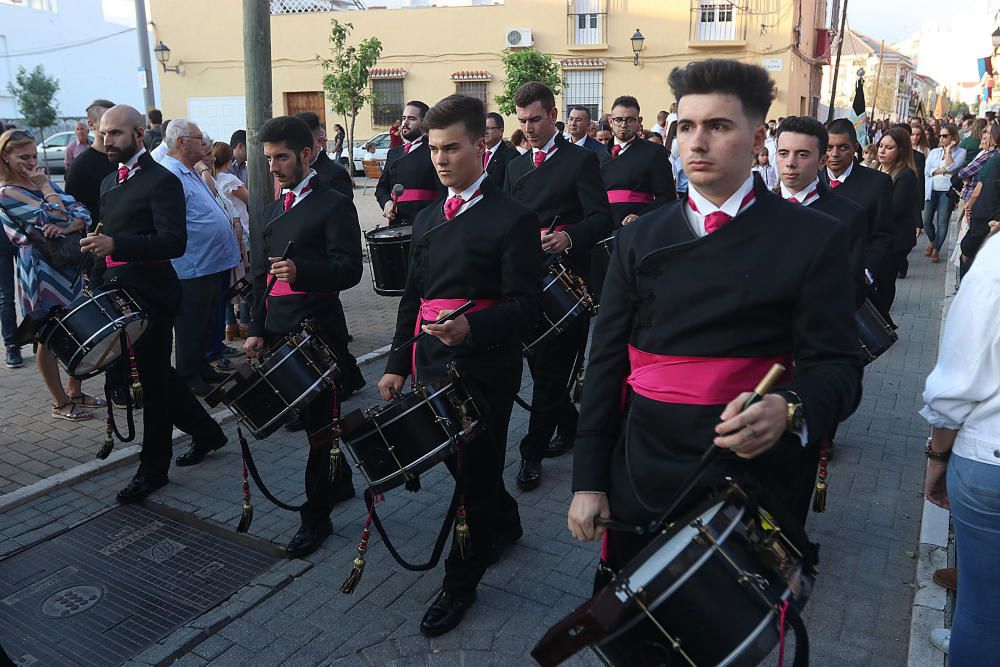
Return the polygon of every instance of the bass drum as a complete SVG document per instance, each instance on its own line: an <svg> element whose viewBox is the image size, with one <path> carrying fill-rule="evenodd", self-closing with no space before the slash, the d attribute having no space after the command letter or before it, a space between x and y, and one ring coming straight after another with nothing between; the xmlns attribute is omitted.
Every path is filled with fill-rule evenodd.
<svg viewBox="0 0 1000 667"><path fill-rule="evenodd" d="M365 235L371 266L371 275L375 294L386 296L401 296L405 288L412 238L412 225L400 225L399 226L377 227Z"/></svg>

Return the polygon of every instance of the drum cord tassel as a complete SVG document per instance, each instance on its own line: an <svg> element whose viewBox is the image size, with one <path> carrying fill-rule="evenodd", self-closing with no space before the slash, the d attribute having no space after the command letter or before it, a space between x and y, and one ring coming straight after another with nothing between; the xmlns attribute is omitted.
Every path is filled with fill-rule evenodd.
<svg viewBox="0 0 1000 667"><path fill-rule="evenodd" d="M252 523L254 511L251 499L247 465L244 460L242 463L242 484L243 504L241 517L236 530L237 533L247 533ZM243 434L239 431L239 437L243 439Z"/></svg>
<svg viewBox="0 0 1000 667"><path fill-rule="evenodd" d="M830 450L828 445L825 441L822 446L817 474L817 478L813 500L813 511L819 513L826 511L828 488L829 488L828 475L828 458Z"/></svg>
<svg viewBox="0 0 1000 667"><path fill-rule="evenodd" d="M340 439L335 437L332 443L329 457L330 463L329 477L331 482L336 482L339 476L342 457L342 453L339 445Z"/></svg>
<svg viewBox="0 0 1000 667"><path fill-rule="evenodd" d="M784 599L779 608L779 650L778 663L779 667L783 667L784 663L785 639L785 633L786 619L789 606L789 599Z"/></svg>
<svg viewBox="0 0 1000 667"><path fill-rule="evenodd" d="M113 412L113 405L110 397L106 397L107 407L106 432L104 442L97 454L97 459L104 460L108 458L112 451L114 446L114 441L113 437L114 431Z"/></svg>
<svg viewBox="0 0 1000 667"><path fill-rule="evenodd" d="M135 409L143 409L143 389L140 380L134 351L131 343L128 348L128 354L130 370L131 388L132 402Z"/></svg>
<svg viewBox="0 0 1000 667"><path fill-rule="evenodd" d="M460 557L464 560L469 560L471 553L471 535L470 528L468 524L466 511L464 503L464 499L461 499L456 509L456 516L454 534L454 538L459 550Z"/></svg>
<svg viewBox="0 0 1000 667"><path fill-rule="evenodd" d="M357 555L353 562L352 568L340 588L340 591L345 594L352 594L355 590L361 579L366 565L365 555L367 551L369 541L372 522L372 515L375 505L383 497L380 493L372 499L372 503L363 528L359 542Z"/></svg>

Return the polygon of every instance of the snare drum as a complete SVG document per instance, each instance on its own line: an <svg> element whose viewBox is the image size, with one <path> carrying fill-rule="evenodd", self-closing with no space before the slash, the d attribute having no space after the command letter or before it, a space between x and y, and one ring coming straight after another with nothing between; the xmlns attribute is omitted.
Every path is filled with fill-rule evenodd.
<svg viewBox="0 0 1000 667"><path fill-rule="evenodd" d="M145 331L148 322L138 303L122 288L114 288L95 292L84 290L81 296L56 311L42 327L37 337L38 342L51 351L68 374L79 379L85 379L97 375L118 358L122 352L120 332L125 332L128 344L133 345Z"/></svg>
<svg viewBox="0 0 1000 667"><path fill-rule="evenodd" d="M590 256L590 274L588 277L589 281L590 293L594 303L599 305L600 297L605 279L609 266L614 244L614 236L610 236L598 242L591 251Z"/></svg>
<svg viewBox="0 0 1000 667"><path fill-rule="evenodd" d="M333 386L337 360L329 345L317 333L308 320L299 332L287 336L261 360L253 359L241 365L204 399L213 407L223 402L234 414L259 440L266 437L291 420L295 411L305 407L324 390Z"/></svg>
<svg viewBox="0 0 1000 667"><path fill-rule="evenodd" d="M855 320L862 351L864 355L866 365L871 363L885 352L898 340L898 336L893 328L889 325L871 302L866 299L865 303L855 313Z"/></svg>
<svg viewBox="0 0 1000 667"><path fill-rule="evenodd" d="M371 265L371 274L374 290L377 294L387 296L401 296L404 292L408 267L412 236L412 226L408 225L378 227L365 234Z"/></svg>
<svg viewBox="0 0 1000 667"><path fill-rule="evenodd" d="M542 280L542 291L541 304L543 317L539 336L529 344L524 346L524 352L529 353L539 344L546 339L561 335L582 317L596 314L596 307L582 278L576 275L560 260L555 260L547 267L547 271Z"/></svg>
<svg viewBox="0 0 1000 667"><path fill-rule="evenodd" d="M764 510L754 510L742 489L734 484L658 535L612 581L583 606L548 631L532 653L542 665L555 665L589 644L607 664L619 666L650 665L757 665L780 643L779 612L785 600L802 609L812 589L812 575L801 554Z"/></svg>
<svg viewBox="0 0 1000 667"><path fill-rule="evenodd" d="M417 384L411 392L400 396L387 405L350 412L339 421L342 441L366 479L372 493L382 493L415 478L449 456L460 443L467 442L479 432L480 412L453 365L447 374L429 387Z"/></svg>

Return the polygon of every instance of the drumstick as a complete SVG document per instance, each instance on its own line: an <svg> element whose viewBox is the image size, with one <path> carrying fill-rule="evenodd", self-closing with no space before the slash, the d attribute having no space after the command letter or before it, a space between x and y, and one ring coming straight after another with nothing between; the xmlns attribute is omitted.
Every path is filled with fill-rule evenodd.
<svg viewBox="0 0 1000 667"><path fill-rule="evenodd" d="M561 217L560 215L555 215L550 226L546 231L546 235L549 235L553 233Z"/></svg>
<svg viewBox="0 0 1000 667"><path fill-rule="evenodd" d="M81 274L86 261L86 257L80 264L77 268L72 280L71 285L75 285ZM103 223L99 222L94 229L92 233L94 235L100 235L102 231L103 227ZM94 250L89 250L84 254L93 255Z"/></svg>
<svg viewBox="0 0 1000 667"><path fill-rule="evenodd" d="M445 315L442 316L431 324L437 325L442 324L448 321L456 318L464 314L474 307L476 303L474 300L468 300L458 308ZM422 337L428 334L422 330L420 332L395 348L389 353L392 354L414 343Z"/></svg>

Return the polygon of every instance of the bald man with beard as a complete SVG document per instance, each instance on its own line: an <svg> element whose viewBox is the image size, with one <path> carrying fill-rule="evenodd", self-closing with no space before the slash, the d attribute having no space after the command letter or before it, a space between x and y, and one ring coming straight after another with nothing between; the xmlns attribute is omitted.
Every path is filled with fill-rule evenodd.
<svg viewBox="0 0 1000 667"><path fill-rule="evenodd" d="M154 161L143 146L144 122L140 112L128 105L117 105L108 110L99 121L108 159L117 168L101 183L102 232L89 235L81 241L81 250L92 253L107 266L101 284L113 284L124 289L137 300L148 318L146 331L133 347L144 395L143 440L138 471L128 485L116 495L121 503L138 502L168 482L167 474L172 454L172 428L174 424L193 437L192 450L209 451L225 444L226 436L170 365L173 326L181 298L180 284L170 260L184 255L187 240L184 192L180 181L169 171Z"/></svg>

